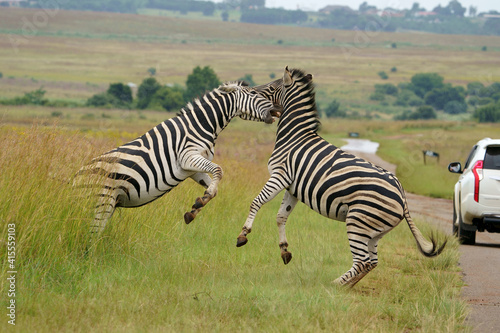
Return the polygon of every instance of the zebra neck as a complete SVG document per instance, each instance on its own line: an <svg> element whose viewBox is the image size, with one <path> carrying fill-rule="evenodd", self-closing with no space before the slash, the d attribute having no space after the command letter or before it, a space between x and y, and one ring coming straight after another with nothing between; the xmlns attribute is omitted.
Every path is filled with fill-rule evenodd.
<svg viewBox="0 0 500 333"><path fill-rule="evenodd" d="M181 112L180 116L189 123L189 127L202 134L205 136L210 135L214 141L220 133L229 123L233 116L232 111L227 108L220 108L216 105L210 104L203 100L195 100L193 104L188 104Z"/></svg>
<svg viewBox="0 0 500 333"><path fill-rule="evenodd" d="M314 110L310 110L307 112L294 112L290 110L286 113L279 119L277 131L277 141L282 140L289 140L293 137L297 137L298 132L304 135L308 132L316 133L318 127L318 123L317 112Z"/></svg>

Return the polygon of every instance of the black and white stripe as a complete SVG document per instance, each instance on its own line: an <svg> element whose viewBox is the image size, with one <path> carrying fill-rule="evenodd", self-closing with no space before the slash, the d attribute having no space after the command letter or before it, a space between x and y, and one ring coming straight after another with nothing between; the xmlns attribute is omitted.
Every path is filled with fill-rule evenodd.
<svg viewBox="0 0 500 333"><path fill-rule="evenodd" d="M228 125L232 118L238 116L244 119L273 123L273 115L278 115L277 110L270 101L240 82L232 82L223 85L188 104L177 116L161 123L140 137L108 152L94 159L79 171L74 181L75 185L98 186L99 201L96 207L95 216L90 232L97 234L101 232L117 207L137 207L148 203L164 195L181 182L189 177L206 188L205 194L197 199L190 212L185 213L185 223L191 222L204 205L216 195L218 184L222 177L222 168L213 162L215 141L220 132ZM212 180L208 174L212 174Z"/></svg>
<svg viewBox="0 0 500 333"><path fill-rule="evenodd" d="M378 265L377 242L388 232L396 226L405 218L422 253L427 256L436 256L443 250L445 243L438 247L434 239L426 240L413 222L409 213L404 191L395 175L363 159L347 153L327 142L317 134L319 119L315 104L314 88L311 75L295 69L290 71L286 68L282 82L282 89L274 88L270 90L264 86L259 87L259 92L274 91L275 97L266 96L273 101L280 100L284 109L278 124L275 147L268 164L271 176L257 197L253 200L248 217L238 240L237 246L243 246L247 241L246 236L251 230L254 219L261 206L271 200L284 189L286 190L277 218L279 233L279 244L283 261L286 265L291 259L285 232L285 222L299 200L317 212L332 219L346 222L348 237L353 259L353 266L334 282L338 284L352 286ZM273 85L280 84L274 80Z"/></svg>

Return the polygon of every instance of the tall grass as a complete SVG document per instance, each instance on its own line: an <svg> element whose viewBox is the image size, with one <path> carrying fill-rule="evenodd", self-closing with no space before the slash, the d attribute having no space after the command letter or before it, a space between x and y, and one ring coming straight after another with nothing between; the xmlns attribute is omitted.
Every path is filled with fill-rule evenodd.
<svg viewBox="0 0 500 333"><path fill-rule="evenodd" d="M414 241L406 225L399 226L382 240L379 247L380 265L351 290L336 287L331 282L350 267L351 259L344 225L324 218L299 204L288 222L288 240L295 259L287 266L281 263L275 218L280 200L274 200L260 210L248 244L242 248L235 248L236 238L246 217L250 203L268 177L265 163L272 149L273 127L239 121L226 128L218 143L215 161L223 166L225 173L217 197L208 204L190 225L185 225L182 216L204 190L189 180L155 202L139 208L117 210L93 251L84 255L93 203L66 182L78 168L92 157L116 145L116 138L91 135L59 128L0 126L0 149L1 242L5 245L7 224L16 224L17 314L16 328L20 331L235 331L304 331L381 332L417 330L443 332L468 330L463 324L468 309L460 297L461 281L457 266L458 257L457 244L453 241L444 253L436 259L428 259L419 254ZM6 247L0 246L2 269L1 294L6 296ZM425 234L431 233L431 227L419 224Z"/></svg>

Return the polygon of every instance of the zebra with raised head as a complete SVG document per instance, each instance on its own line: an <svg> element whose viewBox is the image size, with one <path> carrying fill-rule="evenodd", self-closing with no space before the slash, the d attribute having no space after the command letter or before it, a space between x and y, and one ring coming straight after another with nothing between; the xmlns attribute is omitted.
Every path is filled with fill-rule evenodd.
<svg viewBox="0 0 500 333"><path fill-rule="evenodd" d="M206 189L204 195L196 200L191 210L184 214L185 223L190 223L204 206L217 195L217 189L223 173L222 168L213 162L215 142L219 134L233 118L238 116L247 120L262 121L269 124L274 121L273 116L279 116L279 110L268 100L241 82L231 82L222 85L184 107L177 116L161 123L140 137L108 152L94 159L77 173L74 184L86 186L97 184L99 200L95 210L95 216L91 227L92 239L101 232L117 207L137 207L148 203L164 195L189 176ZM94 182L88 182L93 177ZM213 175L212 180L208 174Z"/></svg>
<svg viewBox="0 0 500 333"><path fill-rule="evenodd" d="M281 101L283 110L277 126L276 143L268 164L270 178L251 205L249 214L237 241L237 247L246 244L247 236L250 232L256 215L261 206L271 200L285 188L285 194L277 215L281 256L286 265L292 258L285 233L285 225L288 217L299 200L317 212L329 218L345 222L353 261L352 267L334 282L341 285L353 286L378 264L377 249L378 241L405 218L421 252L430 257L438 255L443 249L446 242L439 246L434 238L429 241L425 239L410 217L404 190L395 175L363 159L349 154L330 144L318 135L319 120L315 102L314 88L311 75L297 69L290 70L286 68L281 82L282 88L271 89L261 86L258 91L273 91L277 96L267 98ZM274 80L275 85L280 83Z"/></svg>

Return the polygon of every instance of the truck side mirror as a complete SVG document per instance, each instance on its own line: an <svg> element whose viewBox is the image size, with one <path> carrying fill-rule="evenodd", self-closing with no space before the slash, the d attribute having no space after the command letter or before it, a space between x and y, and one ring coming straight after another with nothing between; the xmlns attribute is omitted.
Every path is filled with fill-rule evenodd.
<svg viewBox="0 0 500 333"><path fill-rule="evenodd" d="M448 171L452 173L456 173L461 174L463 173L461 163L459 162L453 162L448 165Z"/></svg>

